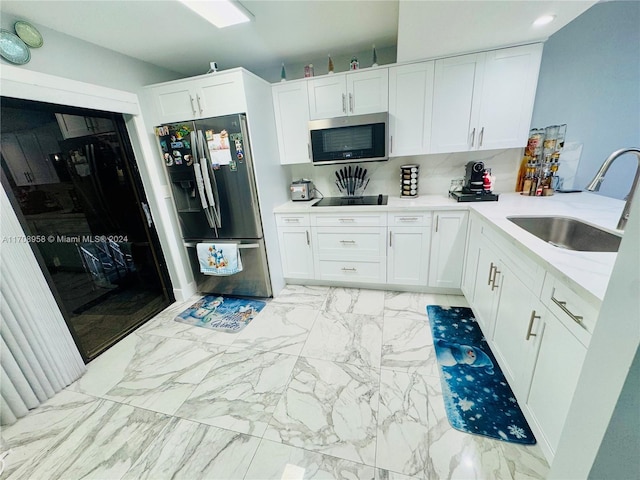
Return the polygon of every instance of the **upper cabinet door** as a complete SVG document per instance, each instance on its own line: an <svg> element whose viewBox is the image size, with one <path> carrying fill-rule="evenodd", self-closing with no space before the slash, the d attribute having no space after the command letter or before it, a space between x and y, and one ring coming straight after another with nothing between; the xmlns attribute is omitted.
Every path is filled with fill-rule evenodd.
<svg viewBox="0 0 640 480"><path fill-rule="evenodd" d="M473 92L478 91L482 84L482 70L484 54L474 54L462 56L435 60L435 72L432 126L431 153L447 153L471 150L476 143L478 134L476 125L477 121L479 99Z"/></svg>
<svg viewBox="0 0 640 480"><path fill-rule="evenodd" d="M517 147L526 145L529 132L542 53L542 44L529 45L487 52L485 58L484 76L482 87L478 126L479 130L477 148L485 150Z"/></svg>
<svg viewBox="0 0 640 480"><path fill-rule="evenodd" d="M273 85L272 89L276 127L281 164L310 163L310 157L308 125L309 117L308 95L307 82L301 81L292 83L287 82Z"/></svg>
<svg viewBox="0 0 640 480"><path fill-rule="evenodd" d="M389 85L388 68L381 68L379 69L353 72L346 75L347 89L347 100L348 114L352 115L367 114L388 111L388 99Z"/></svg>
<svg viewBox="0 0 640 480"><path fill-rule="evenodd" d="M159 123L166 123L178 121L184 121L198 118L199 114L196 104L195 94L192 89L192 82L183 82L164 85L152 88L152 94L155 100Z"/></svg>
<svg viewBox="0 0 640 480"><path fill-rule="evenodd" d="M347 115L347 99L345 74L333 74L322 78L312 79L308 81L308 101L310 113L310 119L313 120L338 117Z"/></svg>
<svg viewBox="0 0 640 480"><path fill-rule="evenodd" d="M308 92L310 116L311 120L331 118L344 116L384 112L388 111L388 91L389 81L387 68L380 68L371 70L329 75L321 78L313 78L308 81Z"/></svg>
<svg viewBox="0 0 640 480"><path fill-rule="evenodd" d="M389 121L390 125L389 156L417 155L430 153L431 125L434 73L434 61L425 62L394 67L389 68Z"/></svg>
<svg viewBox="0 0 640 480"><path fill-rule="evenodd" d="M228 72L230 73L219 72L210 76L197 80L193 86L196 106L198 116L194 118L207 118L247 112L247 108L246 103L246 99L241 72Z"/></svg>

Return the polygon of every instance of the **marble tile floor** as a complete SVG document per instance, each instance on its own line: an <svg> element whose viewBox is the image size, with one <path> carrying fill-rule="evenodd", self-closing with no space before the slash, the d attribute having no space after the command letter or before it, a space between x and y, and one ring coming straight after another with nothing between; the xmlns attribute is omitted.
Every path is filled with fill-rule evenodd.
<svg viewBox="0 0 640 480"><path fill-rule="evenodd" d="M526 447L462 433L451 428L446 417L431 334L424 307L429 304L467 306L463 296L404 293L342 288L289 286L239 334L227 334L174 322L173 317L197 298L174 304L90 363L86 375L14 425L2 429L2 452L11 449L2 478L35 480L40 479L288 479L528 479L545 478L549 469L538 446Z"/></svg>

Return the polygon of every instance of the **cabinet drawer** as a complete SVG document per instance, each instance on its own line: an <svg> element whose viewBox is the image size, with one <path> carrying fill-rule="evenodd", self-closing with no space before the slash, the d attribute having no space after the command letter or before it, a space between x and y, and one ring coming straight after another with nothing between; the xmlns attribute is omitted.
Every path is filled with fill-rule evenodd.
<svg viewBox="0 0 640 480"><path fill-rule="evenodd" d="M277 226L310 226L309 214L275 214Z"/></svg>
<svg viewBox="0 0 640 480"><path fill-rule="evenodd" d="M386 214L370 213L355 214L346 212L343 214L315 214L311 216L312 225L320 227L327 226L337 226L341 227L356 226L386 226Z"/></svg>
<svg viewBox="0 0 640 480"><path fill-rule="evenodd" d="M317 254L331 256L332 258L357 257L376 258L385 256L386 247L385 243L386 237L386 228L374 227L346 227L340 230L330 227L318 227L313 229L314 242Z"/></svg>
<svg viewBox="0 0 640 480"><path fill-rule="evenodd" d="M561 281L552 275L548 274L544 284L541 298L547 307L561 322L583 345L588 346L597 320L598 312L598 308L589 303L576 292L570 288L568 284Z"/></svg>
<svg viewBox="0 0 640 480"><path fill-rule="evenodd" d="M422 212L418 213L387 213L387 221L389 226L410 226L414 225L421 226L431 226L432 214L429 212Z"/></svg>
<svg viewBox="0 0 640 480"><path fill-rule="evenodd" d="M384 261L367 261L319 259L316 264L316 274L319 279L326 280L350 282L373 283L384 283L386 279L386 270Z"/></svg>

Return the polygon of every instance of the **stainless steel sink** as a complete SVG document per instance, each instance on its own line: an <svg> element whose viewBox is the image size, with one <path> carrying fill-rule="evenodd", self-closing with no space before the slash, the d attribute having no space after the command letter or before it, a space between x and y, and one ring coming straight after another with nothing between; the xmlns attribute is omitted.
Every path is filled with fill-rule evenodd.
<svg viewBox="0 0 640 480"><path fill-rule="evenodd" d="M535 236L552 245L561 248L577 251L602 252L618 252L621 237L607 231L573 218L558 216L539 216L535 217L525 216L512 216L507 219Z"/></svg>

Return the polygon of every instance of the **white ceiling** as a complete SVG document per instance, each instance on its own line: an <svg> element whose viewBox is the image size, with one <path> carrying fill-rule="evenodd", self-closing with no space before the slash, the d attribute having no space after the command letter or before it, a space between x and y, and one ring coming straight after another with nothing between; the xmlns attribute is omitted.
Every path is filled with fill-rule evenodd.
<svg viewBox="0 0 640 480"><path fill-rule="evenodd" d="M209 61L217 61L221 69L243 66L253 71L276 67L282 63L304 63L327 54L346 55L370 49L373 43L379 48L399 46L399 61L401 51L421 55L412 50L412 44L428 47L426 58L545 39L592 5L595 1L517 1L337 0L245 0L241 2L255 17L251 23L219 29L211 25L175 0L1 0L0 11L188 76L202 74L207 70ZM533 31L529 28L536 15L549 12L557 14L558 20L545 29ZM404 27L398 39L399 11Z"/></svg>

